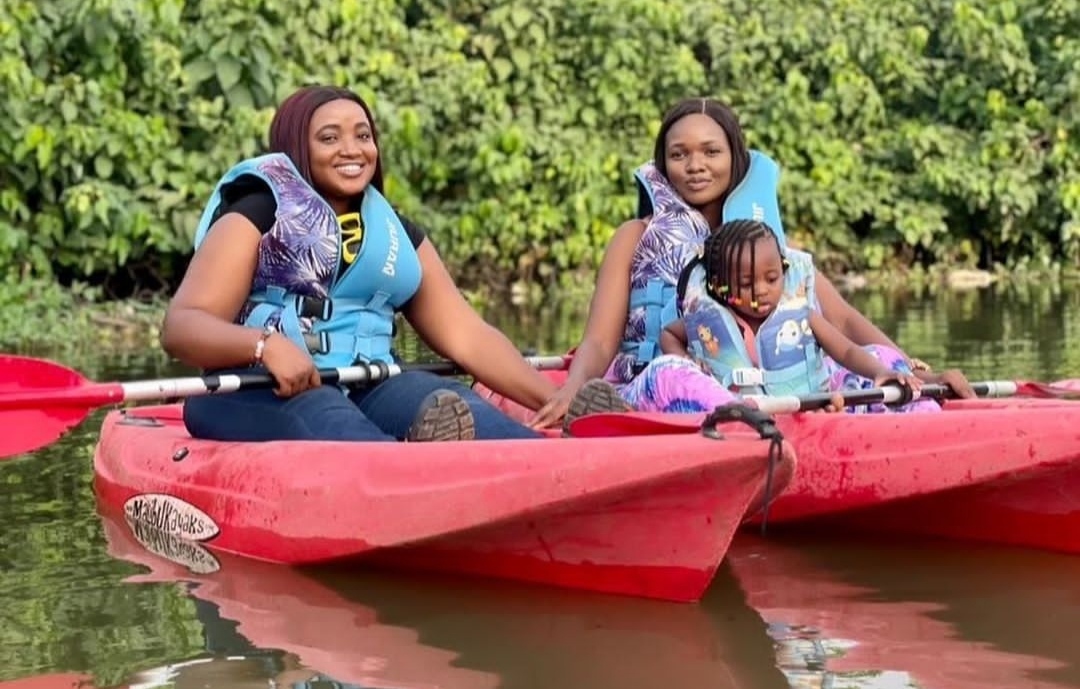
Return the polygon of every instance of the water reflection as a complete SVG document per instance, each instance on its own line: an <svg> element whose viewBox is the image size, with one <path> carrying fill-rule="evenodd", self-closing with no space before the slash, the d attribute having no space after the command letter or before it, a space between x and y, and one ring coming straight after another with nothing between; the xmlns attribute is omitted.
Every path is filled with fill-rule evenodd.
<svg viewBox="0 0 1080 689"><path fill-rule="evenodd" d="M125 519L108 516L102 520L110 555L144 566L149 572L126 578L125 584L172 584L193 598L212 656L134 674L131 686L243 686L242 679L254 675L258 682L317 689L321 678L368 688L491 689L495 687L713 687L717 689L783 686L780 676L770 666L767 639L761 634L751 643L729 626L733 615L760 626L737 598L728 597L725 621L712 618L701 607L511 585L494 582L372 572L322 570L314 574L212 553L145 528L130 526Z"/></svg>
<svg viewBox="0 0 1080 689"><path fill-rule="evenodd" d="M1080 346L1073 343L1080 343L1080 291L1073 284L1017 285L1004 283L990 289L955 292L893 294L860 291L849 296L851 303L877 324L912 355L925 359L938 367L959 367L970 373L973 379L1026 378L1041 380L1080 376Z"/></svg>
<svg viewBox="0 0 1080 689"><path fill-rule="evenodd" d="M746 594L747 603L760 613L777 645L777 661L795 688L848 687L860 689L915 686L930 689L981 689L989 686L1052 689L1080 686L1080 645L1072 635L1080 619L1080 558L1025 551L931 542L832 542L820 539L797 543L742 534L728 555L728 564Z"/></svg>
<svg viewBox="0 0 1080 689"><path fill-rule="evenodd" d="M132 567L109 557L104 551L101 529L94 511L94 497L90 485L90 460L100 416L96 415L56 445L26 458L4 462L0 470L0 490L5 495L0 505L4 525L0 537L0 680L60 672L57 681L65 681L68 672L87 673L101 688L120 684L134 664L159 662L192 654L202 647L201 629L188 602L163 589L126 590L115 585Z"/></svg>

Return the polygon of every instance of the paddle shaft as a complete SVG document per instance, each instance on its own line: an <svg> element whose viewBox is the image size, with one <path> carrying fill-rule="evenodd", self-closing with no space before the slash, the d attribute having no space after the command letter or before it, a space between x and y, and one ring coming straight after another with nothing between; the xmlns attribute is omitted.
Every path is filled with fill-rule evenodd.
<svg viewBox="0 0 1080 689"><path fill-rule="evenodd" d="M838 394L843 398L845 406L879 403L892 404L905 401L905 392L900 386L892 385L862 390L848 390L835 393L825 392L802 395L779 396L747 395L743 399L755 401L758 409L767 413L787 413L823 409L831 404L834 396ZM1021 386L1015 381L988 381L971 384L974 391L978 397L1009 397L1017 394ZM958 397L950 386L942 384L927 384L920 389L920 398L946 399Z"/></svg>
<svg viewBox="0 0 1080 689"><path fill-rule="evenodd" d="M126 382L96 383L90 382L73 387L41 388L0 395L0 410L59 407L94 407L125 402L170 399L274 387L276 383L269 373L240 373ZM426 363L398 365L371 364L319 370L323 384L362 384L379 382L406 371L426 371L442 375L453 375L466 373L454 362ZM540 370L560 370L566 367L569 358L562 356L526 357L527 363Z"/></svg>

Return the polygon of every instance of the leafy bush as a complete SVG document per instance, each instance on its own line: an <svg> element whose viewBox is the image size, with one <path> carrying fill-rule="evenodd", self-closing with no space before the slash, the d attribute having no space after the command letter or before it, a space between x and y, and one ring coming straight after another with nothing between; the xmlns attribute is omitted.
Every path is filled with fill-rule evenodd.
<svg viewBox="0 0 1080 689"><path fill-rule="evenodd" d="M662 110L683 96L713 94L739 110L752 144L771 153L783 165L782 203L792 238L816 251L831 270L889 267L913 261L971 265L1076 263L1080 247L1080 0L991 0L785 3L780 0L342 0L12 0L0 6L0 88L5 94L5 126L0 129L0 272L95 281L116 293L173 286L187 258L198 213L214 182L234 161L262 151L273 106L299 84L318 80L354 87L373 102L384 136L389 196L424 226L467 286L524 282L567 284L594 267L613 229L634 211L632 169L648 157Z"/></svg>

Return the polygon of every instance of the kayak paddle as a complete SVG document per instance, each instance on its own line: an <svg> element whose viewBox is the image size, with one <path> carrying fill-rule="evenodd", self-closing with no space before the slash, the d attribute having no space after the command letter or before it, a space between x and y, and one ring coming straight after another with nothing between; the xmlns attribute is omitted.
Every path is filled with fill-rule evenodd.
<svg viewBox="0 0 1080 689"><path fill-rule="evenodd" d="M162 400L274 387L275 382L269 374L258 372L124 382L99 383L87 380L78 372L52 361L27 357L4 355L0 357L0 429L7 429L0 433L0 459L29 452L54 442L66 431L83 420L95 408L124 402ZM378 382L406 371L427 371L442 375L456 375L465 373L456 363L445 361L397 365L375 364L320 370L323 384L361 384ZM526 361L539 370L561 370L567 367L570 358L563 356L526 357Z"/></svg>
<svg viewBox="0 0 1080 689"><path fill-rule="evenodd" d="M668 413L602 412L581 417L570 424L570 435L577 437L604 437L630 435L677 434L702 431L703 413ZM831 404L834 395L838 394L843 398L845 406L879 403L894 404L910 401L910 392L897 384L876 388L841 391L837 393L812 393L800 396L781 396L743 395L743 401L753 401L759 410L770 414L789 413L824 409ZM1080 400L1080 391L1059 386L1029 381L988 381L970 384L978 397L1002 397L1021 396L1067 400ZM958 398L950 386L942 384L925 384L920 391L920 398L953 399Z"/></svg>

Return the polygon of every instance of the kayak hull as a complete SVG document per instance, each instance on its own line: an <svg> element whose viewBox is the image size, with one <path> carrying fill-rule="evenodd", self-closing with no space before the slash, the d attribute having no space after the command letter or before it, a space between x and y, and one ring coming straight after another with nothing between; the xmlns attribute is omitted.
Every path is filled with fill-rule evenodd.
<svg viewBox="0 0 1080 689"><path fill-rule="evenodd" d="M1062 452L1057 457L1035 458L1029 466L1002 471L981 481L954 489L881 505L850 516L860 529L949 538L1028 547L1057 552L1080 554L1080 457L1065 457ZM821 526L830 529L838 517L825 517Z"/></svg>
<svg viewBox="0 0 1080 689"><path fill-rule="evenodd" d="M1080 459L1080 404L1074 408L1056 408L1052 414L1037 408L947 410L939 414L871 414L863 415L807 414L782 415L777 418L778 428L800 451L801 469L786 494L775 502L769 516L782 521L877 505L896 500L930 495L1025 477L1039 478L1047 472L1054 473Z"/></svg>
<svg viewBox="0 0 1080 689"><path fill-rule="evenodd" d="M834 532L857 531L954 538L1080 554L1080 405L1073 401L1014 397L995 399L951 400L943 403L942 414L842 414L808 413L775 415L777 426L799 456L798 468L788 488L771 503L767 515L769 525L788 524ZM571 431L576 435L592 437L697 433L704 414L599 413L576 420ZM516 415L525 411L508 400L491 394L492 401ZM732 438L745 433L745 427L724 423L720 428ZM1058 381L1054 386L1080 389L1080 381ZM749 525L762 521L760 514L748 520Z"/></svg>
<svg viewBox="0 0 1080 689"><path fill-rule="evenodd" d="M177 405L111 412L105 419L94 457L96 492L103 503L133 519L214 550L287 565L351 562L488 576L611 593L695 602L709 585L740 522L761 505L769 466L767 442L749 439L715 441L692 433L683 438L563 439L436 443L219 443L193 440L184 430ZM778 493L792 476L795 455L786 447L773 469L771 490Z"/></svg>
<svg viewBox="0 0 1080 689"><path fill-rule="evenodd" d="M1080 404L1043 400L974 400L947 404L941 414L778 414L777 427L798 452L799 468L786 490L769 506L768 521L771 525L789 523L833 531L868 531L964 539L1080 553ZM601 414L579 420L573 429L595 437L606 433L648 432L695 433L703 414Z"/></svg>
<svg viewBox="0 0 1080 689"><path fill-rule="evenodd" d="M822 518L821 526L993 542L1068 552L1080 552L1080 405L1049 408L1042 404L1005 406L1000 401L986 405L947 403L944 413L931 415L791 415L777 420L785 436L798 450L801 466L787 491L770 507L769 520L773 523Z"/></svg>

